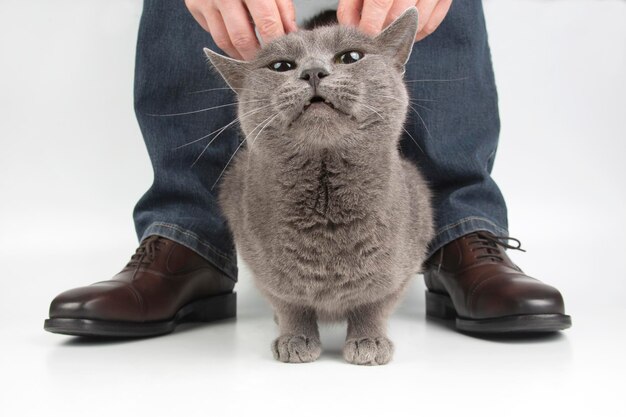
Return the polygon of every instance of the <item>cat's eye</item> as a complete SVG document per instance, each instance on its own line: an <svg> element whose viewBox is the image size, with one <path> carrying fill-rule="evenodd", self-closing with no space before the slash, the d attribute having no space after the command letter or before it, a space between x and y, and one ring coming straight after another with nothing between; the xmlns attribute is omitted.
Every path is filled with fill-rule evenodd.
<svg viewBox="0 0 626 417"><path fill-rule="evenodd" d="M283 72L292 70L296 68L296 64L292 62L288 61L278 61L271 63L268 67L274 71L279 72Z"/></svg>
<svg viewBox="0 0 626 417"><path fill-rule="evenodd" d="M364 55L362 52L358 51L348 51L337 55L336 60L337 63L348 64L354 63L362 59Z"/></svg>

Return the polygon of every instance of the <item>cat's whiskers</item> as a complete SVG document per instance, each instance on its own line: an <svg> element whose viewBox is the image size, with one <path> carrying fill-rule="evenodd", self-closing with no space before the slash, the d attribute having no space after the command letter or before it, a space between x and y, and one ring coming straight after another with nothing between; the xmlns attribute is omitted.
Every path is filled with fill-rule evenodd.
<svg viewBox="0 0 626 417"><path fill-rule="evenodd" d="M208 148L214 140L215 141L225 130L226 129L222 129L220 132L215 135L203 149L202 151L194 161L191 166L192 167L197 163ZM242 145L240 144L238 148L237 149Z"/></svg>
<svg viewBox="0 0 626 417"><path fill-rule="evenodd" d="M404 80L405 83L422 82L452 82L461 81L469 79L469 77L461 77L463 78L445 79L424 79L408 80Z"/></svg>
<svg viewBox="0 0 626 417"><path fill-rule="evenodd" d="M414 103L412 99L409 99L409 103L408 106L415 112L417 111L412 107L411 103L412 104L421 108L423 108L430 111L434 111L432 109L426 106L422 105L418 103ZM400 102L404 102L400 98L391 96L386 96L380 95L379 97L387 98L395 100ZM432 101L436 101L434 100L429 100Z"/></svg>
<svg viewBox="0 0 626 417"><path fill-rule="evenodd" d="M433 111L434 110L424 105L422 105L418 103L410 103L409 106L414 112L418 111L412 106L414 105L418 107L422 108L429 111Z"/></svg>
<svg viewBox="0 0 626 417"><path fill-rule="evenodd" d="M362 106L371 110L375 113L384 121L385 121L385 119L374 107L367 105L363 103L358 103Z"/></svg>
<svg viewBox="0 0 626 417"><path fill-rule="evenodd" d="M425 129L427 133L429 138L433 138L428 127L423 118L417 110L410 104L407 105L414 111L414 113L417 115ZM420 147L412 136L407 130L403 128L404 131L411 137L418 147ZM422 107L428 110L432 110L431 109L422 105L416 104L418 103L412 103L420 107ZM389 98L393 98L399 100L395 97L390 97L386 96Z"/></svg>
<svg viewBox="0 0 626 417"><path fill-rule="evenodd" d="M279 113L278 113L268 121L257 134L253 140L251 142L251 146L253 146L255 142L263 131L275 118L279 116Z"/></svg>
<svg viewBox="0 0 626 417"><path fill-rule="evenodd" d="M424 151L421 146L420 146L416 140L407 129L403 126L401 126L403 130L412 140L420 150L423 154L424 152Z"/></svg>
<svg viewBox="0 0 626 417"><path fill-rule="evenodd" d="M263 126L252 141L252 145L256 140L265 127L275 119L281 113L276 113L276 114L265 119L261 122L243 139L229 159L227 163L220 173L210 190L212 191L219 181L236 154L248 138L257 128L263 124Z"/></svg>
<svg viewBox="0 0 626 417"><path fill-rule="evenodd" d="M428 127L423 118L417 110L413 108L414 111L420 120L424 127L428 135L428 137L432 139L432 136ZM406 132L408 133L409 132L405 130L405 132ZM409 136L411 136L410 133Z"/></svg>
<svg viewBox="0 0 626 417"><path fill-rule="evenodd" d="M249 116L258 112L264 109L272 106L272 104L268 104L270 105L263 106L259 108L254 109L242 115L237 117L227 124L206 135L187 143L178 146L172 149L177 150L184 147L191 145L200 141L207 138L216 133L221 133L221 132L237 122L242 120ZM213 138L209 144L209 145L214 140Z"/></svg>
<svg viewBox="0 0 626 417"><path fill-rule="evenodd" d="M188 95L203 93L208 92L222 90L229 90L237 92L238 91L247 91L256 92L264 94L266 94L266 92L245 88L224 87L220 87L218 88L213 88L200 90L192 91L185 93Z"/></svg>
<svg viewBox="0 0 626 417"><path fill-rule="evenodd" d="M401 126L402 130L409 136L422 153L424 153L423 149L422 148L416 140L411 134L404 126ZM368 108L376 113L381 119L385 120L381 114L372 107L369 106L362 103L360 104L367 108ZM421 120L421 115L420 118Z"/></svg>
<svg viewBox="0 0 626 417"><path fill-rule="evenodd" d="M257 100L251 100L243 102L237 102L220 105L202 109L186 112L179 113L163 114L156 114L146 113L146 115L156 117L167 117L180 116L194 114L212 110L217 109L223 108L231 106L235 106L241 104L247 104L261 102L266 102L270 100L266 99L259 99Z"/></svg>

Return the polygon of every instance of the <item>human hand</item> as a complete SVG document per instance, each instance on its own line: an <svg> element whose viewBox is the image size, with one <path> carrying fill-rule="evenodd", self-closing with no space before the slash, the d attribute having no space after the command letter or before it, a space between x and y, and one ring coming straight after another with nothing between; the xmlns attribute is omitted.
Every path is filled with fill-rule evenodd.
<svg viewBox="0 0 626 417"><path fill-rule="evenodd" d="M252 60L260 47L254 30L255 25L263 42L266 43L286 33L296 31L295 12L292 0L185 0L185 4L194 18L206 31L210 32L216 45L233 58L248 60Z"/></svg>
<svg viewBox="0 0 626 417"><path fill-rule="evenodd" d="M358 27L367 34L374 36L398 17L407 9L413 6L417 7L419 13L417 34L415 40L420 41L434 32L444 19L450 8L453 0L340 0L337 12L339 23Z"/></svg>

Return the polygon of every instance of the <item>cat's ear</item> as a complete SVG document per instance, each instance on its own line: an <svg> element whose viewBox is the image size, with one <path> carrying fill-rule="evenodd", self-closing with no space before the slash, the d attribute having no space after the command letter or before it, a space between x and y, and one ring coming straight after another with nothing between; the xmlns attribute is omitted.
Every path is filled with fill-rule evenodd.
<svg viewBox="0 0 626 417"><path fill-rule="evenodd" d="M406 63L409 57L416 37L418 22L418 13L417 8L411 7L404 12L376 37L375 40L395 61L399 69L403 70Z"/></svg>
<svg viewBox="0 0 626 417"><path fill-rule="evenodd" d="M245 78L249 71L247 62L234 59L228 57L217 53L207 48L203 48L204 52L213 66L220 74L225 81L236 93L242 88Z"/></svg>

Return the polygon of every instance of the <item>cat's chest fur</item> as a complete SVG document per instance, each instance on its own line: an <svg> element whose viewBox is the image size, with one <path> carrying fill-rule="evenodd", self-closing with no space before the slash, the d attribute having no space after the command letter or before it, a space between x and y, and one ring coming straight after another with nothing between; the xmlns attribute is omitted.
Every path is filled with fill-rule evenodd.
<svg viewBox="0 0 626 417"><path fill-rule="evenodd" d="M383 219L389 208L391 170L365 164L354 155L337 153L324 150L314 155L302 156L297 154L285 157L277 156L273 164L248 164L246 198L251 206L259 203L260 212L248 212L248 220L261 226L271 226L289 236L293 233L305 247L315 244L328 251L328 255L336 255L337 250L345 250L348 244L364 236L363 226L373 227ZM264 219L271 218L272 222L264 223Z"/></svg>
<svg viewBox="0 0 626 417"><path fill-rule="evenodd" d="M370 220L378 211L376 205L381 199L381 190L388 178L388 172L370 167L355 160L354 156L338 154L323 151L314 156L305 157L294 155L274 173L274 185L272 189L276 194L276 206L283 214L283 225L299 232L326 232L326 235L339 239L346 233L354 236L354 231L349 228ZM369 199L370 205L364 204Z"/></svg>
<svg viewBox="0 0 626 417"><path fill-rule="evenodd" d="M248 154L239 158L233 171L240 171L240 186L243 191L240 195L238 219L228 219L239 224L234 227L237 243L261 287L293 302L308 303L329 311L379 296L379 291L396 289L400 282L394 282L389 275L399 271L390 267L396 260L403 235L397 231L402 222L394 217L394 204L404 204L407 192L402 193L403 177L399 157L391 152L381 154L375 159L354 153L322 151L314 155L275 155L269 164L267 158ZM236 187L227 182L226 187ZM378 163L365 162L374 160Z"/></svg>

